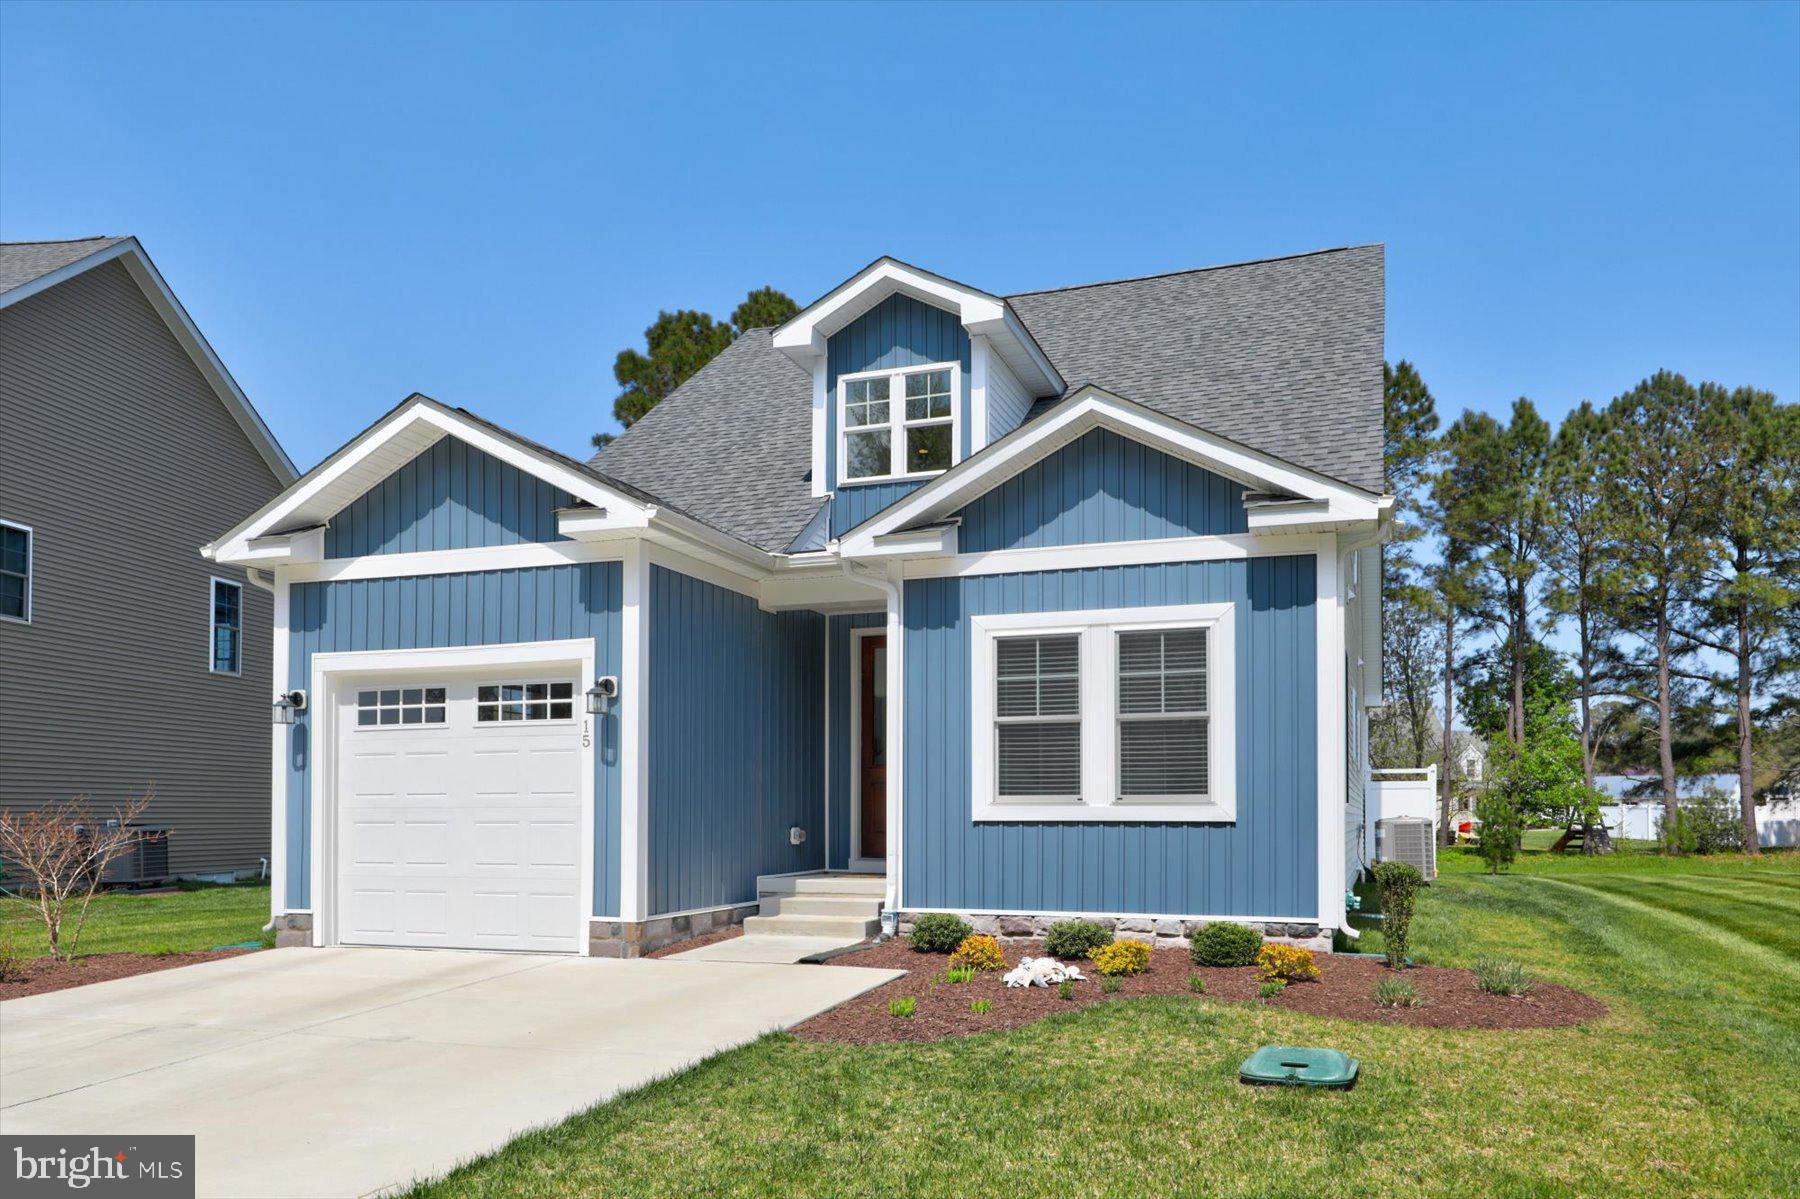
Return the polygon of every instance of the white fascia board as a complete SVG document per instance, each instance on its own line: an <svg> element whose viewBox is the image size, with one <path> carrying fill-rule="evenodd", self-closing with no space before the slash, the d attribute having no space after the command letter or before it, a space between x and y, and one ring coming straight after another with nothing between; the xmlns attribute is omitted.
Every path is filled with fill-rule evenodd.
<svg viewBox="0 0 1800 1199"><path fill-rule="evenodd" d="M965 323L971 336L980 335L988 338L1022 383L1036 395L1059 394L1067 388L1062 377L1009 305L1002 304L1002 311L994 318Z"/></svg>
<svg viewBox="0 0 1800 1199"><path fill-rule="evenodd" d="M136 238L131 236L0 295L0 309L7 308L108 262L120 260L167 327L281 484L292 484L300 473L170 288Z"/></svg>
<svg viewBox="0 0 1800 1199"><path fill-rule="evenodd" d="M1003 322L1007 313L1005 302L999 298L883 256L773 331L772 345L808 370L825 353L828 337L897 291L929 304L956 312L965 327Z"/></svg>
<svg viewBox="0 0 1800 1199"><path fill-rule="evenodd" d="M559 509L556 513L557 532L562 536L579 541L596 541L612 539L623 536L635 536L648 526L650 517L646 510L619 512L603 508L583 508L579 509Z"/></svg>
<svg viewBox="0 0 1800 1199"><path fill-rule="evenodd" d="M249 541L265 536L316 499L335 514L367 489L356 485L354 470L385 445L402 436L425 434L421 447L445 435L455 436L474 447L620 518L630 513L652 511L647 505L462 416L421 395L412 398L286 490L257 513L201 551L215 561L242 563ZM345 492L342 496L332 494L334 487Z"/></svg>
<svg viewBox="0 0 1800 1199"><path fill-rule="evenodd" d="M269 566L318 562L324 558L324 526L314 526L288 533L276 534L249 540L243 553L236 561L242 564L258 564Z"/></svg>
<svg viewBox="0 0 1800 1199"><path fill-rule="evenodd" d="M1093 429L1105 428L1258 489L1286 492L1325 504L1304 514L1305 522L1252 526L1282 532L1298 532L1310 526L1377 521L1386 507L1385 498L1306 470L1090 386L1083 388L1048 414L1017 429L981 453L971 457L856 528L840 540L845 557L867 556L878 538L919 523L938 519L954 512Z"/></svg>

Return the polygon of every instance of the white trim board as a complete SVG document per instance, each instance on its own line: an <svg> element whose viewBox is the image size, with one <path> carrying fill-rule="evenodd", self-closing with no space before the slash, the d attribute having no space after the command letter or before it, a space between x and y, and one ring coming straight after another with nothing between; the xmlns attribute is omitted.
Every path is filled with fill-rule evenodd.
<svg viewBox="0 0 1800 1199"><path fill-rule="evenodd" d="M1035 822L1078 823L1230 823L1236 819L1237 706L1235 604L1228 602L972 616L970 639L971 744L970 817L974 823ZM1122 798L1118 793L1117 637L1119 633L1196 627L1208 629L1207 693L1207 764L1209 787L1206 798ZM1080 716L1081 794L1079 799L1002 799L996 794L995 725L995 652L998 641L1009 635L1042 635L1059 633L1080 636Z"/></svg>
<svg viewBox="0 0 1800 1199"><path fill-rule="evenodd" d="M311 763L310 792L310 900L314 917L311 936L314 946L337 945L336 846L337 739L335 689L371 675L445 673L470 670L560 666L577 668L579 679L591 680L595 674L596 648L592 637L566 640L511 643L480 646L369 651L333 651L314 653L311 663L308 710ZM580 756L580 853L577 954L589 954L589 923L594 917L596 777L595 756L590 745Z"/></svg>

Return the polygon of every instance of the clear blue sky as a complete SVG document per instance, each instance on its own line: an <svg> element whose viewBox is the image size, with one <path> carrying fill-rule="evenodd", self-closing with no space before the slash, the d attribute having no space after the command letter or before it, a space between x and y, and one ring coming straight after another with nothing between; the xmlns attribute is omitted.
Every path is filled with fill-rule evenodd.
<svg viewBox="0 0 1800 1199"><path fill-rule="evenodd" d="M665 307L698 306L724 316L749 288L773 283L805 303L884 252L997 292L1039 288L1371 241L1388 245L1388 356L1413 358L1449 412L1530 395L1553 417L1582 397L1604 400L1660 366L1800 397L1800 7L974 7L86 6L0 7L0 236L10 239L136 233L300 466L310 465L415 388L577 453L610 421L612 360Z"/></svg>

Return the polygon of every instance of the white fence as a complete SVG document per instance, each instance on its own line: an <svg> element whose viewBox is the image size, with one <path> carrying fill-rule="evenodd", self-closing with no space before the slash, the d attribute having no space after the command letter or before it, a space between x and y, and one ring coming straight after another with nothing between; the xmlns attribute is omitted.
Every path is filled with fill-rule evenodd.
<svg viewBox="0 0 1800 1199"><path fill-rule="evenodd" d="M1424 768L1372 770L1366 794L1365 836L1366 861L1376 861L1376 825L1379 820L1391 817L1419 817L1430 820L1435 834L1438 823L1438 769L1435 764Z"/></svg>

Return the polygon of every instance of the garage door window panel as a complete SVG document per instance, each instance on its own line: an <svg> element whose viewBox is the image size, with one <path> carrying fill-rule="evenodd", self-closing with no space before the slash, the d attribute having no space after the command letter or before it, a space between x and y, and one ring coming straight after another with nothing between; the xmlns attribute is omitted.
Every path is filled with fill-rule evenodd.
<svg viewBox="0 0 1800 1199"><path fill-rule="evenodd" d="M541 682L506 682L480 685L477 689L477 722L481 724L502 724L512 722L544 722L571 721L574 717L573 682Z"/></svg>
<svg viewBox="0 0 1800 1199"><path fill-rule="evenodd" d="M419 685L394 687L364 688L357 691L357 728L370 729L444 724L446 719L446 689L442 686Z"/></svg>

